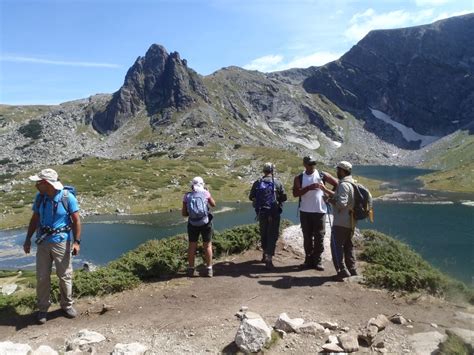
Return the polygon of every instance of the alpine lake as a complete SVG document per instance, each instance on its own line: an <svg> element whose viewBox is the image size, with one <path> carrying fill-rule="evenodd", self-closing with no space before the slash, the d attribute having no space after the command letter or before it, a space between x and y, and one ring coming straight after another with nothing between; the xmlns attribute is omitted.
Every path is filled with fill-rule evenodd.
<svg viewBox="0 0 474 355"><path fill-rule="evenodd" d="M358 227L378 230L405 242L432 264L444 272L472 286L474 285L474 194L469 194L423 191L417 177L431 171L404 167L378 166L355 166L354 174L385 181L384 186L407 193L394 194L391 198L377 199L374 203L374 224L364 220ZM186 232L186 221L178 211L164 213L143 215L119 215L89 216L84 219L80 256L74 258L75 267L80 267L85 263L96 265L103 265L150 239L160 239ZM0 269L34 269L35 256L35 247L30 255L25 255L22 249L26 228L12 230L0 231ZM216 230L223 230L237 225L255 223L255 213L250 203L221 203L217 200L218 206L215 210L214 226ZM297 213L297 203L289 202L284 205L283 217L299 224ZM288 193L291 187L285 186Z"/></svg>

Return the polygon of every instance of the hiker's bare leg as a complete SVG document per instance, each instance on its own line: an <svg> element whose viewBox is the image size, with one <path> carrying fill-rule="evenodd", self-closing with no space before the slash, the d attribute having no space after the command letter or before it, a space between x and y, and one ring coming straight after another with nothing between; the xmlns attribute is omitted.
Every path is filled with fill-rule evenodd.
<svg viewBox="0 0 474 355"><path fill-rule="evenodd" d="M205 261L207 266L212 266L212 242L204 242L203 244L205 257Z"/></svg>
<svg viewBox="0 0 474 355"><path fill-rule="evenodd" d="M195 256L197 248L197 242L189 242L188 253L188 266L190 267L194 267L195 261Z"/></svg>

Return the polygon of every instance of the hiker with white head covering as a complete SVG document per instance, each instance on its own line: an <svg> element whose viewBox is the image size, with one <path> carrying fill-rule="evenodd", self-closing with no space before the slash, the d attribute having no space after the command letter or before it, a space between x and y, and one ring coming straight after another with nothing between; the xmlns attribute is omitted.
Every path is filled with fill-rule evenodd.
<svg viewBox="0 0 474 355"><path fill-rule="evenodd" d="M183 198L182 211L182 215L188 218L188 222L187 229L189 241L188 254L188 268L187 273L190 278L195 275L195 257L199 236L202 235L206 266L206 276L213 277L212 260L212 233L213 235L212 215L208 206L215 207L216 204L209 191L206 189L204 181L201 177L194 177L190 185L191 191L185 194Z"/></svg>
<svg viewBox="0 0 474 355"><path fill-rule="evenodd" d="M47 312L50 305L51 271L53 262L59 279L60 295L60 305L67 318L76 318L76 312L73 307L72 292L72 271L71 254L76 255L80 252L81 231L78 201L74 195L75 191L72 187L64 187L59 180L57 172L52 169L45 169L37 174L29 177L30 180L36 182L37 194L33 206L33 211L23 248L27 255L31 252L31 237L36 232L36 241L37 246L36 259L37 296L38 308L37 321L43 325L47 320ZM71 246L71 229L74 238Z"/></svg>

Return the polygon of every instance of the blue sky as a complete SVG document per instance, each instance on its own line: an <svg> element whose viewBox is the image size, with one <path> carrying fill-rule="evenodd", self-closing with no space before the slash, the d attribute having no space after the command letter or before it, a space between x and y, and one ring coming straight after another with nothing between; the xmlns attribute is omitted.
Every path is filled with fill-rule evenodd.
<svg viewBox="0 0 474 355"><path fill-rule="evenodd" d="M96 93L112 93L122 85L126 72L138 56L144 55L151 43L162 44L169 52L178 51L199 74L207 75L223 67L233 65L267 72L289 68L321 65L337 58L348 50L371 29L404 27L429 23L439 19L474 11L474 0L413 0L401 1L391 0L379 1L331 0L138 0L0 0L0 104L53 104L86 97Z"/></svg>

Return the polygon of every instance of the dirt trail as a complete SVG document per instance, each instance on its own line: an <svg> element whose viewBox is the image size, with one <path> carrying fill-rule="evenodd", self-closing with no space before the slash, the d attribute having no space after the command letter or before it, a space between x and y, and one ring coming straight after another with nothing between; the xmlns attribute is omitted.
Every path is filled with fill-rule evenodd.
<svg viewBox="0 0 474 355"><path fill-rule="evenodd" d="M413 321L413 328L390 324L383 334L388 352L400 353L411 351L406 339L408 334L435 330L431 324L436 324L440 333L447 327L457 327L473 329L473 323L456 317L459 312L474 313L472 309L451 304L426 296L417 299L393 296L390 292L369 289L357 283L331 281L334 271L330 260L325 260L326 271L302 270L298 266L303 260L299 252L280 241L274 261L275 269L269 272L260 261L261 252L254 250L218 261L215 265L215 278L197 277L190 279L181 274L169 281L158 281L143 285L136 289L102 298L82 299L75 304L80 315L74 321L63 318L58 311L53 310L45 326L34 325L34 316L20 316L14 319L0 319L0 341L8 340L27 343L34 349L43 344L48 345L58 350L63 349L66 338L85 328L96 331L104 335L108 339L97 347L98 354L110 352L116 343L140 342L156 353L218 353L224 349L233 351L232 343L240 321L233 315L243 306L248 306L249 310L259 313L270 326L274 325L279 313L286 312L291 318L300 317L308 321L335 321L341 326L356 330L366 325L369 319L381 313L388 316L399 313ZM268 353L305 353L319 351L326 338L311 335L287 334ZM104 303L112 305L116 308L103 314L99 313ZM369 352L370 348L362 348L360 352Z"/></svg>

